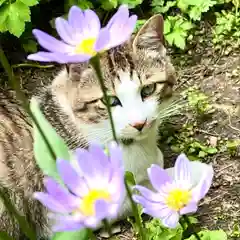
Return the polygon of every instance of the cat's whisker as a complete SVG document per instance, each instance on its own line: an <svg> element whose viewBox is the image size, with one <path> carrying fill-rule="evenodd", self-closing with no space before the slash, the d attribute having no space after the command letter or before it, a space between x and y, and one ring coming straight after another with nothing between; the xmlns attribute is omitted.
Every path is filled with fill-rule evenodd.
<svg viewBox="0 0 240 240"><path fill-rule="evenodd" d="M182 105L177 105L170 107L172 108L167 108L163 109L158 113L156 118L158 119L162 119L169 115L169 116L178 114L179 113L181 112L179 111L185 107L187 106L184 104Z"/></svg>
<svg viewBox="0 0 240 240"><path fill-rule="evenodd" d="M158 115L157 119L160 120L170 116L178 115L178 114L182 112L180 110L184 107L178 107L177 109L177 107L173 109L165 112L160 112Z"/></svg>
<svg viewBox="0 0 240 240"><path fill-rule="evenodd" d="M174 106L183 105L187 105L188 103L189 102L185 99L181 99L174 101L165 108L165 109L169 109L173 107Z"/></svg>

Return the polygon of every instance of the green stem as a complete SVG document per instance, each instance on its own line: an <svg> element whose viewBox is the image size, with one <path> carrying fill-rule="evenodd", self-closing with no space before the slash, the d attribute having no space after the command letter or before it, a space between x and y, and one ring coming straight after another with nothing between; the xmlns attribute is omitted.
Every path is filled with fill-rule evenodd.
<svg viewBox="0 0 240 240"><path fill-rule="evenodd" d="M43 68L43 69L46 68L52 68L55 66L53 65L42 65L36 64L24 63L20 63L22 64L18 64L12 65L13 70L15 68L28 67Z"/></svg>
<svg viewBox="0 0 240 240"><path fill-rule="evenodd" d="M183 219L186 223L187 224L189 229L193 234L197 240L201 240L201 239L198 234L195 230L189 219L186 215L183 215Z"/></svg>
<svg viewBox="0 0 240 240"><path fill-rule="evenodd" d="M104 219L103 222L105 229L109 235L109 239L112 235L111 227L107 219Z"/></svg>
<svg viewBox="0 0 240 240"><path fill-rule="evenodd" d="M134 202L132 196L132 194L127 182L127 181L126 177L124 180L125 182L125 186L127 193L129 199L131 204L135 220L139 229L139 233L140 237L141 240L146 240L143 228L143 226L139 212L137 206Z"/></svg>
<svg viewBox="0 0 240 240"><path fill-rule="evenodd" d="M103 93L103 96L104 100L107 104L107 109L109 117L112 130L113 138L116 142L118 142L117 139L114 124L111 111L109 99L106 92L106 88L104 82L104 80L100 65L100 60L98 55L97 55L91 59L90 62L94 69L98 78L101 89Z"/></svg>
<svg viewBox="0 0 240 240"><path fill-rule="evenodd" d="M88 231L88 236L90 240L97 240L97 239L95 235L92 230L93 229L87 229Z"/></svg>
<svg viewBox="0 0 240 240"><path fill-rule="evenodd" d="M27 99L23 92L21 91L21 87L19 83L16 79L12 69L4 52L0 44L0 61L4 69L8 76L9 82L11 86L15 91L16 92L16 96L21 102L23 107L27 112L32 119L34 123L38 129L44 140L50 153L54 160L55 158L56 160L56 155L52 149L45 135L37 121L37 120L32 112L31 112L28 100Z"/></svg>

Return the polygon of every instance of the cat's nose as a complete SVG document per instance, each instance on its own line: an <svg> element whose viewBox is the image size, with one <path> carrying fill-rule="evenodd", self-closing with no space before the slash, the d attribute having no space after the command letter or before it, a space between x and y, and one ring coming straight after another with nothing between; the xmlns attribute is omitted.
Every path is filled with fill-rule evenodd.
<svg viewBox="0 0 240 240"><path fill-rule="evenodd" d="M143 131L142 130L144 127L146 123L146 119L145 121L137 122L133 124L130 125L135 128L139 131Z"/></svg>

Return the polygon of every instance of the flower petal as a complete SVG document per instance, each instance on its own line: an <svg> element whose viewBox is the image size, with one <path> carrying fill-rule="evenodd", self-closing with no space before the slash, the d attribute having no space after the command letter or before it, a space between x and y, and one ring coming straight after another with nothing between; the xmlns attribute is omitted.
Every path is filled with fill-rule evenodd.
<svg viewBox="0 0 240 240"><path fill-rule="evenodd" d="M110 171L109 170L109 166L110 162L109 163L108 157L105 153L102 147L98 144L92 144L94 143L90 144L89 149L88 147L88 152L91 154L92 158L97 159L94 164L95 166L94 170L95 170L102 173L103 176L106 170ZM107 176L106 177L107 179Z"/></svg>
<svg viewBox="0 0 240 240"><path fill-rule="evenodd" d="M163 219L170 215L174 212L165 205L161 204L160 203L157 207L155 206L144 207L143 210L144 213L149 215L155 218Z"/></svg>
<svg viewBox="0 0 240 240"><path fill-rule="evenodd" d="M150 168L147 169L149 178L152 185L157 191L161 191L161 189L162 185L166 184L166 183L171 181L171 179L165 170L158 166L153 164Z"/></svg>
<svg viewBox="0 0 240 240"><path fill-rule="evenodd" d="M118 10L112 17L109 21L106 27L109 29L113 27L114 25L114 27L119 24L123 21L127 19L129 16L129 11L127 5L121 5Z"/></svg>
<svg viewBox="0 0 240 240"><path fill-rule="evenodd" d="M81 219L76 218L76 216L68 215L64 216L58 215L54 216L49 216L49 218L54 219L54 221L57 223L53 225L52 230L53 232L57 232L74 231L78 231L85 227Z"/></svg>
<svg viewBox="0 0 240 240"><path fill-rule="evenodd" d="M80 148L76 149L76 156L78 164L83 175L86 181L89 188L100 189L106 188L108 184L111 174L111 170L108 165L105 170L104 167L107 163L106 162L105 156L102 158L103 155L100 156L91 154L91 153L84 149ZM96 149L95 147L95 151L97 151ZM103 164L104 166L100 166Z"/></svg>
<svg viewBox="0 0 240 240"><path fill-rule="evenodd" d="M153 192L150 190L142 186L138 185L134 186L134 189L137 189L141 194L141 195L149 201L154 202L163 202L164 200L164 196L161 195Z"/></svg>
<svg viewBox="0 0 240 240"><path fill-rule="evenodd" d="M89 9L88 9L84 11L85 20L84 31L85 34L90 34L89 37L94 37L98 36L98 34L100 30L101 26L100 21L96 13L93 11Z"/></svg>
<svg viewBox="0 0 240 240"><path fill-rule="evenodd" d="M112 201L117 202L119 203L117 204L121 204L124 199L126 194L125 190L124 179L124 171L123 171L120 169L116 169L115 171L114 169L109 183L107 187L108 190L111 195Z"/></svg>
<svg viewBox="0 0 240 240"><path fill-rule="evenodd" d="M61 53L42 52L38 52L38 53L28 55L27 59L32 60L44 62L56 62L61 64L68 63L77 63L86 61L90 59L91 57L92 56L84 55L68 55Z"/></svg>
<svg viewBox="0 0 240 240"><path fill-rule="evenodd" d="M136 15L132 15L122 27L117 30L119 31L115 31L115 33L112 32L110 40L108 47L111 48L115 47L118 45L120 45L127 41L129 38L130 40L131 35L133 32L136 24L137 18L137 16Z"/></svg>
<svg viewBox="0 0 240 240"><path fill-rule="evenodd" d="M115 142L110 142L112 143L108 144L108 148L110 156L110 160L113 165L114 165L116 169L121 168L123 168L123 155L121 146L119 145Z"/></svg>
<svg viewBox="0 0 240 240"><path fill-rule="evenodd" d="M172 211L171 213L163 218L161 218L162 222L163 225L169 228L176 228L179 222L179 214L176 212Z"/></svg>
<svg viewBox="0 0 240 240"><path fill-rule="evenodd" d="M61 204L57 201L50 195L46 193L40 192L35 192L33 196L33 197L39 201L46 207L51 211L59 213L68 213L69 211L69 209L63 205Z"/></svg>
<svg viewBox="0 0 240 240"><path fill-rule="evenodd" d="M212 166L209 165L205 172L202 175L202 177L198 184L192 190L192 194L195 201L197 202L203 198L206 195L209 190L212 183L213 176L214 174Z"/></svg>
<svg viewBox="0 0 240 240"><path fill-rule="evenodd" d="M63 58L59 57L57 53L43 52L39 51L41 52L36 52L38 53L28 55L27 59L30 60L45 62L51 62L66 63ZM64 58L64 55L63 56Z"/></svg>
<svg viewBox="0 0 240 240"><path fill-rule="evenodd" d="M190 213L192 213L196 212L198 207L196 203L197 202L190 202L189 204L180 210L180 214L182 215Z"/></svg>
<svg viewBox="0 0 240 240"><path fill-rule="evenodd" d="M111 18L106 27L109 29L110 35L110 41L107 47L108 49L116 46L121 44L131 37L131 35L134 30L136 23L137 19L137 15L134 15L129 18L129 13L128 9L126 5L122 5L113 17Z"/></svg>
<svg viewBox="0 0 240 240"><path fill-rule="evenodd" d="M186 156L185 154L180 154L177 158L176 163L175 161L174 172L174 178L176 182L190 182L191 178L191 173L190 162Z"/></svg>
<svg viewBox="0 0 240 240"><path fill-rule="evenodd" d="M63 205L65 205L63 206L69 210L69 212L70 212L77 208L79 205L79 199L70 193L56 182L56 181L49 177L48 177L44 179L44 184L48 193L58 202Z"/></svg>
<svg viewBox="0 0 240 240"><path fill-rule="evenodd" d="M40 45L47 50L51 52L64 53L68 53L73 51L73 48L70 46L61 41L60 41L44 32L40 30L34 28L33 33L37 40Z"/></svg>
<svg viewBox="0 0 240 240"><path fill-rule="evenodd" d="M83 196L88 193L88 188L85 181L84 180L77 172L72 166L69 161L58 159L57 162L57 168L60 175L65 185L75 194L79 196Z"/></svg>
<svg viewBox="0 0 240 240"><path fill-rule="evenodd" d="M99 221L103 220L104 219L109 217L108 214L109 216L108 211L108 203L105 201L101 199L97 200L95 203L95 207L96 217L98 220Z"/></svg>
<svg viewBox="0 0 240 240"><path fill-rule="evenodd" d="M74 45L75 45L79 42L74 41L73 36L74 31L73 29L66 20L60 17L57 17L55 21L56 29L58 33L62 40L69 44Z"/></svg>
<svg viewBox="0 0 240 240"><path fill-rule="evenodd" d="M107 45L110 39L110 34L108 30L109 29L103 28L102 28L99 33L98 39L97 40L95 44L95 51L100 52L98 51L104 50L104 49Z"/></svg>
<svg viewBox="0 0 240 240"><path fill-rule="evenodd" d="M85 23L84 20L84 16L83 12L80 8L76 6L72 6L69 11L68 17L68 21L71 27L76 30L80 32L80 34L82 30Z"/></svg>

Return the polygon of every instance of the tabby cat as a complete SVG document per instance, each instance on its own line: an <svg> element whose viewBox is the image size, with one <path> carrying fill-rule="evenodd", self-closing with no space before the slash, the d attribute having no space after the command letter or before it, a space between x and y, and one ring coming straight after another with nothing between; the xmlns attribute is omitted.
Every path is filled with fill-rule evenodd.
<svg viewBox="0 0 240 240"><path fill-rule="evenodd" d="M163 42L163 19L159 14L151 18L140 30L136 36L123 45L110 50L101 56L101 63L108 93L110 97L111 107L117 135L123 149L125 169L134 173L137 183L143 184L147 178L147 169L151 164L156 163L163 166L163 156L157 145L157 130L160 123L159 117L166 101L171 95L175 79L175 71L166 52ZM97 141L103 144L113 140L105 103L102 99L103 96L93 69L88 63L70 65L61 71L49 86L45 87L35 98L39 101L41 109L58 133L66 142L71 149L78 147L87 147L89 142ZM46 209L39 203L32 199L32 192L42 190L42 175L33 158L33 139L31 135L32 128L30 120L10 94L3 91L0 95L0 183L8 189L8 193L20 212L25 215L37 232L39 237L46 238L51 235L46 218ZM1 217L0 222L0 231L7 231L15 240L22 239L18 224L12 223L2 204L0 210ZM126 202L119 217L127 216L129 209Z"/></svg>

